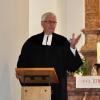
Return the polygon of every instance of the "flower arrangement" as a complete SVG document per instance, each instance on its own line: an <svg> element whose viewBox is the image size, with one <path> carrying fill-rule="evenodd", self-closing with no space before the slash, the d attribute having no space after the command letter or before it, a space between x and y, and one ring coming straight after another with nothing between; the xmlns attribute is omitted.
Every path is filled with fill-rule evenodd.
<svg viewBox="0 0 100 100"><path fill-rule="evenodd" d="M74 72L74 76L84 76L89 75L90 71L89 69L88 62L87 63L86 59L81 60L83 61L83 64L78 68L79 69Z"/></svg>

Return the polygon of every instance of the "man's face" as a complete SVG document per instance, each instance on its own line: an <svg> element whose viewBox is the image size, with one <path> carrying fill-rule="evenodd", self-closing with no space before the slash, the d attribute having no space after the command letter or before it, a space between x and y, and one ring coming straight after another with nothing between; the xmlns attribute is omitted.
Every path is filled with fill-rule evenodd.
<svg viewBox="0 0 100 100"><path fill-rule="evenodd" d="M48 34L52 34L55 30L56 25L57 21L56 23L56 17L51 15L52 16L48 16L45 20L46 21L42 21L41 24L45 33Z"/></svg>

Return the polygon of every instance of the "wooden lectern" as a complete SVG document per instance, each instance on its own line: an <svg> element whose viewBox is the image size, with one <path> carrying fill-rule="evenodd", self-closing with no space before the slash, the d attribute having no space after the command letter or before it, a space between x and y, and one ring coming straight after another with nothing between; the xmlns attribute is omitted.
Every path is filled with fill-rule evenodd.
<svg viewBox="0 0 100 100"><path fill-rule="evenodd" d="M21 100L51 100L51 83L58 83L58 80L57 75L54 68L16 68L16 75L20 82L22 86L21 91Z"/></svg>

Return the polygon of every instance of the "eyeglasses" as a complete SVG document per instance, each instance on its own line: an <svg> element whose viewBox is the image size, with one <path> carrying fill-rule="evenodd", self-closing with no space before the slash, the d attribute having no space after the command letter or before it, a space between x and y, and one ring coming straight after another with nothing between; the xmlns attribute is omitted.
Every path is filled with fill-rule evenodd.
<svg viewBox="0 0 100 100"><path fill-rule="evenodd" d="M47 23L50 24L56 24L58 22L54 21L42 21Z"/></svg>

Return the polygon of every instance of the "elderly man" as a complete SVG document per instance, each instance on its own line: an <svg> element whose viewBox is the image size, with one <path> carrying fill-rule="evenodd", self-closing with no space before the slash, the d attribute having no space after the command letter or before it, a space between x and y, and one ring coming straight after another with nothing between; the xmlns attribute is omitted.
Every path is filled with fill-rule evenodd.
<svg viewBox="0 0 100 100"><path fill-rule="evenodd" d="M52 95L52 100L68 100L67 92L67 88L66 71L70 71L73 72L79 68L82 63L82 61L77 51L76 47L75 47L78 42L80 38L80 34L79 36L75 38L75 34L73 34L71 40L70 38L70 42L63 36L59 35L54 32L56 27L57 21L56 15L55 14L51 12L46 12L48 13L44 13L41 18L41 25L43 28L43 32L42 32L31 37L26 41L22 48L22 50L18 60L17 66L18 68L25 67L23 68L29 67L27 68L36 67L54 67L58 76L60 82L58 83L60 84L51 84L53 92Z"/></svg>

